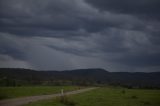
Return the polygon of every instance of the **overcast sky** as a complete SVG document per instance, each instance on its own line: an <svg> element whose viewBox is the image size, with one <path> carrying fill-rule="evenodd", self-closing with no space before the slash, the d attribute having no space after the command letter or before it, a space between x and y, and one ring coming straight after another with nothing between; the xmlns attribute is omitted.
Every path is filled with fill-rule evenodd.
<svg viewBox="0 0 160 106"><path fill-rule="evenodd" d="M160 71L160 0L0 0L0 67L27 68L42 70L64 70L84 68L103 68L111 72L120 71L128 71L132 72L139 71L137 72L146 71L144 72Z"/></svg>

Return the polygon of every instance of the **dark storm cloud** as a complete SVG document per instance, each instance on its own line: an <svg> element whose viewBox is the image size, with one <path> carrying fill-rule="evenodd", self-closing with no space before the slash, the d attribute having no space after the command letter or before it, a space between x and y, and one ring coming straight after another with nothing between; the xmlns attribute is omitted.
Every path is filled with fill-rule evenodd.
<svg viewBox="0 0 160 106"><path fill-rule="evenodd" d="M58 1L58 0L53 1L51 0L41 1L25 0L18 0L12 1L2 0L1 3L1 8L0 12L1 16L0 23L1 21L1 31L5 31L5 32L9 31L12 33L23 35L22 34L26 35L27 31L28 32L27 36L30 35L37 35L40 29L42 33L42 29L44 32L43 34L45 34L45 30L69 30L76 30L79 26L76 22L80 21L72 16L72 14L66 14L70 11L73 11L72 13L76 12L76 10L74 11L74 5L72 7L72 1L73 3L74 4L74 1L72 0L71 2L67 2L63 0Z"/></svg>
<svg viewBox="0 0 160 106"><path fill-rule="evenodd" d="M144 54L132 56L128 55L129 56L125 56L125 58L122 58L118 61L120 62L124 62L124 63L132 66L145 67L156 66L160 66L160 53L156 54L149 54L151 55L147 54Z"/></svg>
<svg viewBox="0 0 160 106"><path fill-rule="evenodd" d="M101 1L93 0L37 0L0 0L0 62L2 67L8 65L12 66L16 64L16 66L21 65L25 67L30 67L40 69L56 69L63 70L77 68L85 68L96 67L108 68L112 71L118 71L130 69L140 71L148 71L155 68L155 71L159 71L157 67L160 67L160 60L159 56L160 52L160 30L159 12L160 8L158 5L160 4L159 0L139 0L134 1L128 0L99 0ZM149 70L145 70L147 66Z"/></svg>
<svg viewBox="0 0 160 106"><path fill-rule="evenodd" d="M12 57L13 58L23 60L25 59L25 53L24 48L25 50L25 45L20 44L24 42L19 41L19 39L10 37L10 35L8 34L0 33L0 54L4 55L8 55Z"/></svg>
<svg viewBox="0 0 160 106"><path fill-rule="evenodd" d="M42 1L24 0L17 0L9 2L8 0L3 0L1 1L0 12L0 31L3 32L8 32L19 35L34 36L40 36L38 35L47 36L55 36L54 32L62 32L66 33L66 31L75 31L75 32L81 29L83 29L89 32L95 32L104 30L109 27L115 27L127 29L145 29L144 26L145 28L144 22L142 22L135 17L133 16L126 15L120 14L116 14L109 12L100 12L95 8L91 7L90 5L86 3L82 0L72 0L68 1L62 0L53 0L55 1L49 0Z"/></svg>
<svg viewBox="0 0 160 106"><path fill-rule="evenodd" d="M156 19L160 19L160 13L159 15L160 7L160 1L158 0L99 0L101 1L93 0L85 0L89 3L99 9L102 10L112 11L118 13L133 14L147 17L148 18Z"/></svg>
<svg viewBox="0 0 160 106"><path fill-rule="evenodd" d="M5 54L12 56L13 58L17 58L22 60L26 57L25 56L23 51L19 51L18 49L5 46L3 46L2 48L1 46L0 53L0 54L4 54L7 55Z"/></svg>

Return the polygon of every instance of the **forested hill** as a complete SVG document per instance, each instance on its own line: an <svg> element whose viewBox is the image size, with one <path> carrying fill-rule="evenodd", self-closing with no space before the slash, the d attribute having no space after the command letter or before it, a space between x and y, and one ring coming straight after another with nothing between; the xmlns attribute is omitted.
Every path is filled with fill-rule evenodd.
<svg viewBox="0 0 160 106"><path fill-rule="evenodd" d="M32 84L36 85L108 85L123 86L131 88L131 87L140 88L160 88L160 72L149 72L151 73L137 72L132 73L130 72L109 72L103 69L79 69L75 70L59 71L39 71L27 69L6 68L0 68L0 86L15 86L28 85Z"/></svg>

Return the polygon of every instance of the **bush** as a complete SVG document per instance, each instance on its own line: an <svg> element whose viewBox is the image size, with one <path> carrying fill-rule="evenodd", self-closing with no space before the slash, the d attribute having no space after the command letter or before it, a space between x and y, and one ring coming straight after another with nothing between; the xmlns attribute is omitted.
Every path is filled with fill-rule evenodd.
<svg viewBox="0 0 160 106"><path fill-rule="evenodd" d="M8 96L4 95L0 95L0 100L8 98Z"/></svg>
<svg viewBox="0 0 160 106"><path fill-rule="evenodd" d="M65 95L64 95L59 98L59 102L67 106L76 106L76 103L72 100L71 100Z"/></svg>
<svg viewBox="0 0 160 106"><path fill-rule="evenodd" d="M133 99L138 99L138 97L134 95L130 97Z"/></svg>
<svg viewBox="0 0 160 106"><path fill-rule="evenodd" d="M151 105L151 103L147 101L142 101L143 105Z"/></svg>
<svg viewBox="0 0 160 106"><path fill-rule="evenodd" d="M124 93L125 95L126 91L124 89L121 91L123 95Z"/></svg>

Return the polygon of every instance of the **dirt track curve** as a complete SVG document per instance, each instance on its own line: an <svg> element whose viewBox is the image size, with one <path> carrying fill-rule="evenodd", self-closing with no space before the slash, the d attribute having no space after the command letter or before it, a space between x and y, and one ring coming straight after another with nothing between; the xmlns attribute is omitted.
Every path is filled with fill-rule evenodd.
<svg viewBox="0 0 160 106"><path fill-rule="evenodd" d="M0 106L19 106L30 103L31 102L36 102L36 101L48 99L60 96L62 95L59 93L58 94L44 95L36 96L32 96L19 98L11 99L1 100L0 102ZM89 91L97 88L95 87L91 88L87 88L74 91L66 92L65 95L71 95L80 93L88 91Z"/></svg>

